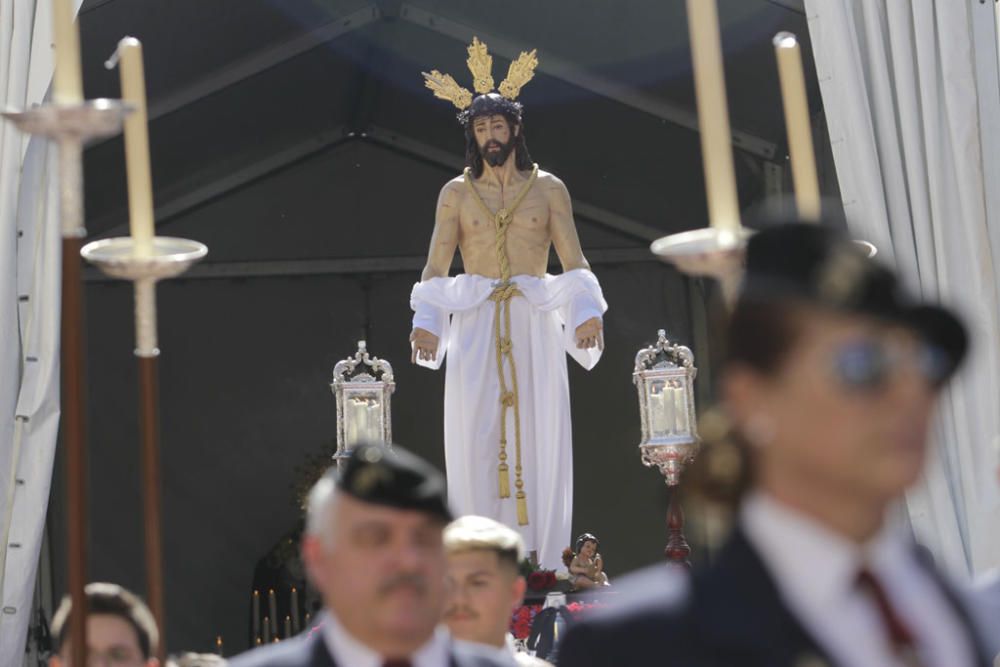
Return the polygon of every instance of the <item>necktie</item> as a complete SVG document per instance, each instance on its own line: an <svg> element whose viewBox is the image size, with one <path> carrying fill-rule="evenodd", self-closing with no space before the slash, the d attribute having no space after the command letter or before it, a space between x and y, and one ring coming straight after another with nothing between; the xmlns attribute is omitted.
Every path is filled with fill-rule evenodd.
<svg viewBox="0 0 1000 667"><path fill-rule="evenodd" d="M918 655L916 642L910 629L895 611L884 589L876 577L868 569L862 569L858 574L858 586L871 597L882 619L889 642L897 657L902 663L911 667L924 667Z"/></svg>

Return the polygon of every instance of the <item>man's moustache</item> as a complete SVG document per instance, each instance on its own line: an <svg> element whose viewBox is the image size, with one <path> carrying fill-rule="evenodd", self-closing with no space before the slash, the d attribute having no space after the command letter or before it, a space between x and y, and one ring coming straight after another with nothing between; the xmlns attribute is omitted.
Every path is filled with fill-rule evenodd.
<svg viewBox="0 0 1000 667"><path fill-rule="evenodd" d="M460 616L471 619L477 619L478 615L475 611L467 607L461 606L455 606L446 610L444 614L445 618L452 618L456 616Z"/></svg>
<svg viewBox="0 0 1000 667"><path fill-rule="evenodd" d="M422 594L426 592L427 586L426 578L422 575L414 574L399 574L387 580L381 584L378 590L379 595L386 595L400 588L409 587Z"/></svg>

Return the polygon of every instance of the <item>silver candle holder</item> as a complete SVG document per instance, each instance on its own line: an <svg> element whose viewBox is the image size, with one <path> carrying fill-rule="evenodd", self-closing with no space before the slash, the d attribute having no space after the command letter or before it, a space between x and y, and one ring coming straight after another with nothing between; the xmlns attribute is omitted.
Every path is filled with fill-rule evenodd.
<svg viewBox="0 0 1000 667"><path fill-rule="evenodd" d="M2 115L13 123L22 132L56 141L59 149L58 168L59 177L61 232L62 238L83 238L86 234L83 212L82 150L87 141L114 135L120 132L124 117L134 109L120 100L99 98L75 104L48 103L25 110L5 110Z"/></svg>
<svg viewBox="0 0 1000 667"><path fill-rule="evenodd" d="M671 263L681 272L693 276L705 276L715 278L720 284L727 302L732 303L736 295L743 266L746 244L753 231L742 226L737 230L720 229L712 227L669 235L656 240L650 246L651 252Z"/></svg>
<svg viewBox="0 0 1000 667"><path fill-rule="evenodd" d="M111 277L132 281L135 289L136 357L156 357L159 353L157 338L155 286L158 281L175 277L183 273L195 262L206 256L208 249L204 244L192 240L170 237L153 237L149 253L139 252L132 237L120 237L91 242L82 248L81 254L87 261L97 266L102 272Z"/></svg>
<svg viewBox="0 0 1000 667"><path fill-rule="evenodd" d="M47 103L24 110L5 110L2 115L21 131L55 141L58 147L59 213L62 242L61 339L62 438L66 461L68 587L74 609L86 610L85 586L87 579L86 449L84 353L81 266L78 254L86 229L84 223L82 158L83 146L87 141L116 134L121 130L123 119L132 109L118 100L97 99L76 103ZM70 625L71 651L74 663L86 661L86 614L73 614Z"/></svg>

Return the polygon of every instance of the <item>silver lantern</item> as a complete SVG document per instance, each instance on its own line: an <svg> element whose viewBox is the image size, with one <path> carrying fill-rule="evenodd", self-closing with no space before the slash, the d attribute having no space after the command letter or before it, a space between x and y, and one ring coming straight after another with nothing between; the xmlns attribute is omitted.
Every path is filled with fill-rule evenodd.
<svg viewBox="0 0 1000 667"><path fill-rule="evenodd" d="M690 348L667 341L665 330L659 330L657 342L653 345L639 350L635 358L633 381L637 388L641 420L641 440L639 447L644 465L658 468L669 486L678 485L683 467L695 457L699 443L697 428L693 385L697 372Z"/></svg>
<svg viewBox="0 0 1000 667"><path fill-rule="evenodd" d="M336 399L337 427L337 449L334 457L339 467L349 456L355 446L364 443L375 443L390 446L392 441L391 420L391 395L395 390L392 368L389 362L369 355L365 341L359 341L356 354L335 364L331 386Z"/></svg>

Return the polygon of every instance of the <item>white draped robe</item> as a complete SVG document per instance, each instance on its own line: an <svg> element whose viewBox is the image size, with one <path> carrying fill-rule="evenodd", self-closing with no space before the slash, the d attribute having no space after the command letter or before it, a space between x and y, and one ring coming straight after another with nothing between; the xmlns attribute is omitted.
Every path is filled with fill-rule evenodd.
<svg viewBox="0 0 1000 667"><path fill-rule="evenodd" d="M529 521L528 525L518 526L514 483L515 445L514 410L507 410L507 449L512 491L509 498L500 498L498 476L501 409L494 322L496 304L489 300L497 281L472 274L428 279L415 285L410 296L415 325L440 337L435 361L418 360L418 364L437 370L448 354L445 389L445 453L449 500L458 513L488 516L520 531L529 552L535 550L542 568L562 569L561 552L571 541L573 474L570 402L565 352L590 371L602 355L600 349L577 349L574 329L590 318L601 317L607 308L598 280L590 270L576 269L559 275L539 277L522 275L511 278L522 294L510 300L512 349L516 368L521 437L521 458Z"/></svg>

